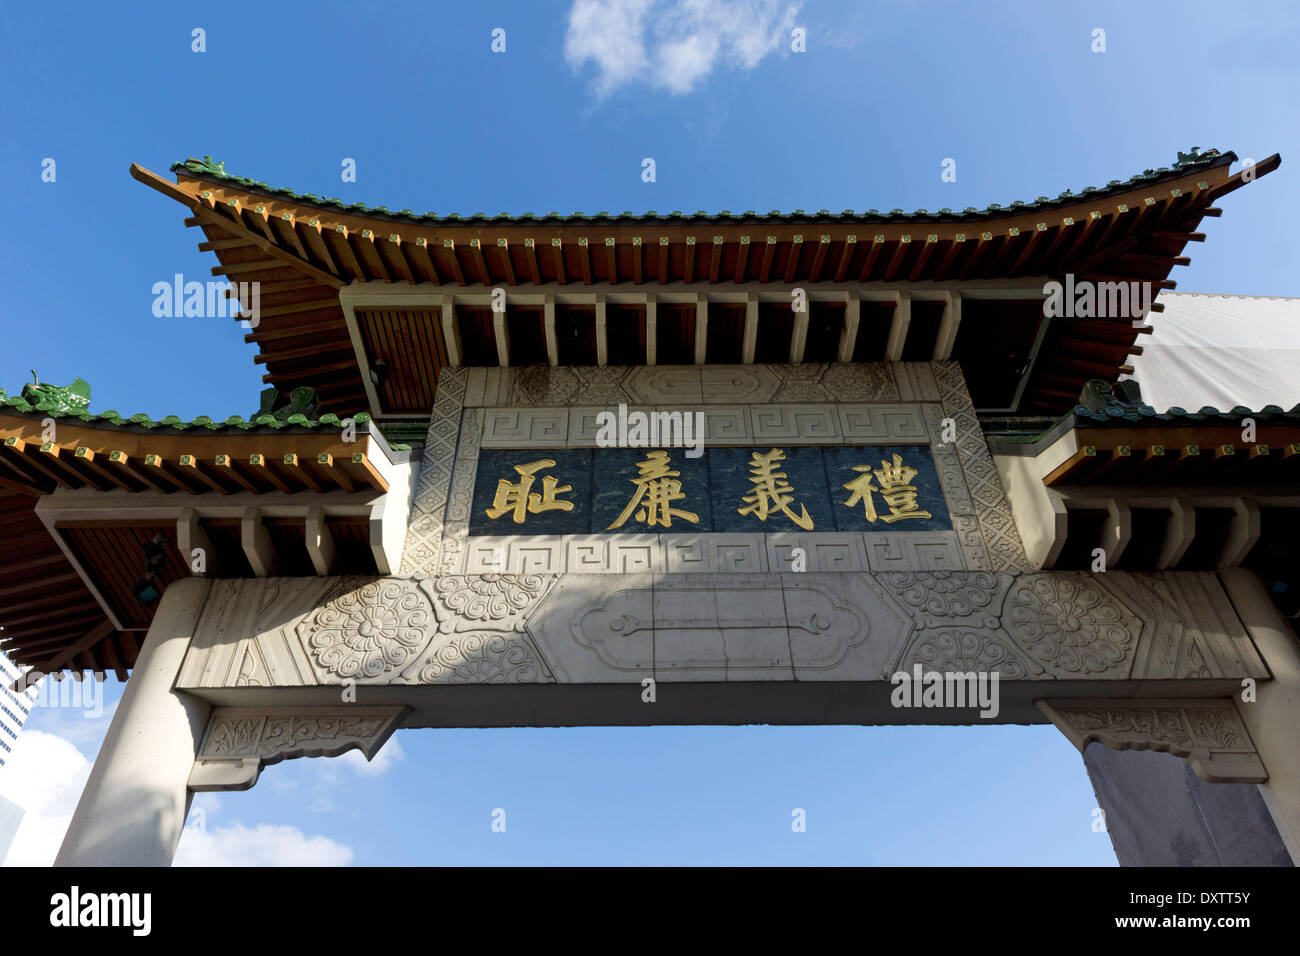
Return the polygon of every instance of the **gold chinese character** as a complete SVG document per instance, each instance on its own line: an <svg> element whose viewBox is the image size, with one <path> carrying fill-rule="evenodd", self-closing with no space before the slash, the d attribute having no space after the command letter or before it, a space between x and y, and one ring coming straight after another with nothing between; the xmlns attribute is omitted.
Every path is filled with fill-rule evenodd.
<svg viewBox="0 0 1300 956"><path fill-rule="evenodd" d="M882 459L880 468L874 469L874 477L879 483L879 489L872 483L873 471L869 465L853 466L853 470L861 473L858 478L842 486L854 493L843 505L852 508L861 500L864 504L866 520L873 523L878 519L888 524L906 518L930 518L932 513L918 509L917 490L911 483L918 471L903 464L900 454L894 453L892 464ZM871 494L877 491L890 510L890 515L878 516Z"/></svg>
<svg viewBox="0 0 1300 956"><path fill-rule="evenodd" d="M787 473L774 471L776 464L786 459L782 449L772 449L765 455L755 451L751 455L751 483L756 487L741 499L748 505L737 510L742 515L755 514L761 522L766 520L771 510L781 511L795 524L807 531L813 530L813 521L805 506L801 504L802 516L797 516L790 510L794 489L787 479Z"/></svg>
<svg viewBox="0 0 1300 956"><path fill-rule="evenodd" d="M504 479L499 480L492 507L486 509L486 514L493 520L513 510L512 520L518 525L524 522L526 513L535 514L543 511L554 510L572 511L574 507L573 502L557 500L555 495L573 490L569 485L560 486L554 476L543 477L541 494L530 491L536 479L536 472L557 465L554 460L544 459L513 467L521 477L516 484Z"/></svg>
<svg viewBox="0 0 1300 956"><path fill-rule="evenodd" d="M637 492L615 522L610 525L607 530L620 527L635 510L636 520L651 526L659 524L670 528L672 517L678 517L697 524L699 519L697 514L671 507L673 501L683 500L686 496L681 490L680 472L671 469L667 451L653 451L648 453L645 460L638 463L639 475L631 480L637 487Z"/></svg>
<svg viewBox="0 0 1300 956"><path fill-rule="evenodd" d="M882 460L882 467L875 470L876 478L879 483L881 496L890 509L891 515L881 517L882 521L889 523L906 518L929 518L933 516L927 511L919 510L917 499L917 489L910 483L916 475L917 470L903 464L901 456L895 452L892 465Z"/></svg>
<svg viewBox="0 0 1300 956"><path fill-rule="evenodd" d="M872 497L872 492L879 490L874 486L870 466L866 465L853 466L853 470L862 473L852 481L843 485L844 488L853 492L852 496L842 504L852 509L860 501L864 502L865 516L868 521L873 523L877 520L877 516Z"/></svg>

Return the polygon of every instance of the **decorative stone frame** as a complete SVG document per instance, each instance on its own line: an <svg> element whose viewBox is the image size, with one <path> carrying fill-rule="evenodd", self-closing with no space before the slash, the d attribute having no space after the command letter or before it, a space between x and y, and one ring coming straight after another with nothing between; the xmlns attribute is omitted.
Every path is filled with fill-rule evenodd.
<svg viewBox="0 0 1300 956"><path fill-rule="evenodd" d="M956 362L714 366L451 368L442 370L411 512L401 574L619 572L788 571L791 547L804 547L810 571L1023 570L1031 569L960 370ZM479 448L513 441L533 447L584 447L592 444L590 413L621 404L703 411L718 432L717 445L781 440L787 444L876 442L926 444L931 450L954 530L945 532L564 535L469 538L468 528ZM953 420L957 441L942 444L944 418ZM504 551L505 567L483 560Z"/></svg>

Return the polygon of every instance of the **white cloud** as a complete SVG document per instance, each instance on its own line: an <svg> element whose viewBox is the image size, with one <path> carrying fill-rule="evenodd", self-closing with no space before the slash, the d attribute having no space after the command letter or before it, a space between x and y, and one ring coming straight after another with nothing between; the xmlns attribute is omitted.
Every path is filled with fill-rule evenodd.
<svg viewBox="0 0 1300 956"><path fill-rule="evenodd" d="M345 774L374 778L388 773L393 766L404 759L405 754L396 736L391 736L372 761L367 761L363 753L354 749L332 758L309 758L307 766L301 773L290 777L287 771L289 764L298 765L298 760L274 765L264 770L258 786L270 786L277 791L284 792L298 789L298 777L310 783L310 791L303 799L308 810L314 813L327 813L339 808L333 796L342 783Z"/></svg>
<svg viewBox="0 0 1300 956"><path fill-rule="evenodd" d="M269 775L264 773L259 782L260 786L264 782L277 792L289 792L298 789L298 781L281 775Z"/></svg>
<svg viewBox="0 0 1300 956"><path fill-rule="evenodd" d="M52 864L90 772L91 764L70 741L56 735L27 728L20 735L13 753L0 772L0 793L26 810L4 861L5 866L48 866Z"/></svg>
<svg viewBox="0 0 1300 956"><path fill-rule="evenodd" d="M336 757L330 758L312 758L317 778L314 789L330 788L338 784L342 770L348 770L364 776L374 777L385 774L397 763L403 760L405 755L396 735L392 735L371 761L359 749L351 749Z"/></svg>
<svg viewBox="0 0 1300 956"><path fill-rule="evenodd" d="M360 750L350 750L336 758L332 759L364 776L377 776L385 774L397 763L404 759L405 755L395 735L390 737L373 759L368 761Z"/></svg>
<svg viewBox="0 0 1300 956"><path fill-rule="evenodd" d="M228 826L205 829L191 827L184 830L174 862L175 866L345 866L351 862L354 850L325 836L308 836L294 826L262 824L250 828L236 822Z"/></svg>
<svg viewBox="0 0 1300 956"><path fill-rule="evenodd" d="M575 0L570 10L564 50L566 59L576 72L592 61L597 72L592 86L600 98L635 80L679 95L690 92L711 73L720 61L745 70L754 68L764 57L788 44L798 5L784 5L778 0Z"/></svg>
<svg viewBox="0 0 1300 956"><path fill-rule="evenodd" d="M200 812L206 816L218 814L221 810L224 803L219 792L200 792L193 795L190 805L190 817Z"/></svg>
<svg viewBox="0 0 1300 956"><path fill-rule="evenodd" d="M26 810L4 862L5 866L52 866L91 769L91 763L68 739L26 727L0 773L0 794ZM324 836L308 836L293 826L262 824L249 828L237 822L221 827L195 827L195 821L209 821L221 810L223 802L217 794L197 794L191 806L191 814L178 849L175 865L245 866L272 865L341 866L351 862L353 850ZM400 751L387 765L400 758Z"/></svg>
<svg viewBox="0 0 1300 956"><path fill-rule="evenodd" d="M119 703L117 699L106 703L101 695L94 707L62 707L47 706L45 702L52 698L38 698L38 704L33 709L25 726L25 731L38 730L64 738L83 754L92 756L98 752ZM48 680L42 682L42 688L55 682ZM102 688L96 693L103 694ZM70 680L62 683L72 684Z"/></svg>

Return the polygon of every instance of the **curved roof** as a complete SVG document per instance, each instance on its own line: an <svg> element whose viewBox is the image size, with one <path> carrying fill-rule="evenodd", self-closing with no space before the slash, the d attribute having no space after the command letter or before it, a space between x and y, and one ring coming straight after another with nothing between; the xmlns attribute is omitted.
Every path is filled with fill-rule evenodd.
<svg viewBox="0 0 1300 956"><path fill-rule="evenodd" d="M1079 424L1128 426L1134 424L1178 425L1183 424L1234 425L1249 417L1261 423L1300 425L1300 403L1287 410L1275 405L1269 405L1255 411L1246 406L1238 406L1226 411L1205 405L1195 412L1174 406L1162 414L1150 405L1143 404L1135 406L1112 405L1100 410L1091 409L1084 405L1076 405L1072 412Z"/></svg>
<svg viewBox="0 0 1300 956"><path fill-rule="evenodd" d="M90 413L88 387L80 380L71 388L27 387L25 396L0 397L0 646L18 663L43 673L115 670L121 680L133 664L153 609L132 596L148 550L161 534L166 561L159 575L164 584L192 573L179 549L176 514L201 505L239 509L268 495L279 500L313 502L315 495L332 494L338 534L355 536L364 552L365 536L356 529L369 521L352 513L368 513L368 501L388 491L387 463L405 463L409 446L388 444L363 412L355 417L357 441L344 441L344 421L329 413L318 419L262 415L250 422L235 416L220 422L201 416L188 423L173 415L156 421L142 414L126 418L114 412ZM99 511L112 517L51 522L37 508L46 497L56 495L96 492L119 496L99 499ZM213 560L239 560L240 530L226 524L203 533L213 536ZM301 518L268 528L280 549L304 535L305 521ZM152 497L151 512L128 515L132 502ZM49 418L58 424L52 436L45 426ZM339 507L345 498L358 504Z"/></svg>
<svg viewBox="0 0 1300 956"><path fill-rule="evenodd" d="M260 283L260 322L244 338L258 347L264 381L286 391L304 385L316 389L322 410L342 415L370 407L362 364L383 358L395 380L422 381L421 410L443 363L451 361L436 310L390 311L368 320L359 346L349 328L338 290L357 283L399 284L441 292L477 292L496 287L582 290L674 286L701 292L749 284L908 288L913 283L1023 282L1069 274L1099 281L1148 281L1156 290L1175 288L1168 273L1187 262L1185 244L1206 238L1197 230L1203 217L1219 215L1215 200L1278 166L1277 155L1233 175L1234 153L1191 149L1171 165L1075 192L981 209L890 212L658 213L439 216L325 199L228 173L220 161L191 159L174 165L175 184L135 165L131 175L192 210L186 223L204 230L200 250L214 252L220 264L212 272L235 281ZM1139 332L1129 322L1097 321L1050 328L1042 343L1021 410L1033 413L1061 413L1070 407L1087 377L1123 371Z"/></svg>
<svg viewBox="0 0 1300 956"><path fill-rule="evenodd" d="M0 389L0 415L17 415L37 418L72 419L94 426L109 426L124 432L170 431L179 433L197 431L225 434L234 434L264 431L291 433L303 433L321 429L336 429L344 427L349 421L362 426L371 422L371 416L363 411L343 419L329 412L316 419L295 413L283 419L269 414L258 415L249 421L237 415L218 420L205 416L198 416L188 422L172 414L156 420L144 413L124 416L115 410L92 413L88 410L74 410L55 402L44 400L32 402L21 396L6 396L4 389ZM393 449L404 450L410 446L394 444Z"/></svg>
<svg viewBox="0 0 1300 956"><path fill-rule="evenodd" d="M192 158L172 164L169 171L242 187L272 197L284 198L319 208L353 213L386 221L441 225L467 221L526 222L541 220L569 223L668 223L678 221L726 223L852 222L975 222L1001 218L1014 213L1051 210L1076 204L1082 199L1100 200L1143 185L1236 161L1236 154L1210 149L1203 153L1195 145L1187 153L1179 152L1177 161L1170 167L1148 168L1123 180L1111 180L1101 187L1087 186L1077 193L1067 189L1055 197L1040 196L1031 201L1012 201L1008 206L992 203L982 209L967 207L959 212L946 207L933 212L921 208L907 213L901 209L856 211L848 208L837 214L824 209L811 213L802 210L734 213L730 211L685 213L677 210L663 215L655 211L587 214L577 211L570 213L475 213L465 218L458 214L416 213L407 208L393 212L390 208L303 193L226 172L225 164L206 155L202 160Z"/></svg>

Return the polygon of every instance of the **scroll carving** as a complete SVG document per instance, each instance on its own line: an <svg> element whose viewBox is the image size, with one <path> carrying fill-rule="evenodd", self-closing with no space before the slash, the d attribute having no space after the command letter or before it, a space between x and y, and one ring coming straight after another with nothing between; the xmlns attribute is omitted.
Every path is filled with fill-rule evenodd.
<svg viewBox="0 0 1300 956"><path fill-rule="evenodd" d="M1093 741L1116 750L1132 749L1161 751L1186 758L1199 777L1209 782L1264 783L1269 777L1232 699L1179 700L1175 699L1127 700L1072 699L1068 700L1038 700L1037 705L1081 752Z"/></svg>
<svg viewBox="0 0 1300 956"><path fill-rule="evenodd" d="M217 707L211 712L202 743L189 779L189 789L198 792L249 789L255 784L263 766L296 757L336 756L354 748L371 760L396 728L407 707L361 708L345 705L325 708L260 710L252 708Z"/></svg>

